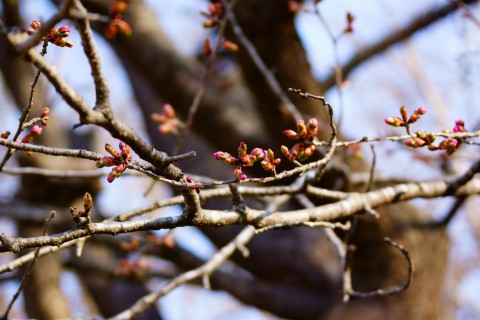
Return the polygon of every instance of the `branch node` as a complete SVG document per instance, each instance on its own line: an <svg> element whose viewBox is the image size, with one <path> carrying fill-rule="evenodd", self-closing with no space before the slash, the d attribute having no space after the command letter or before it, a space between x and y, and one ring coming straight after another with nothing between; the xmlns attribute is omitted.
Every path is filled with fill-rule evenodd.
<svg viewBox="0 0 480 320"><path fill-rule="evenodd" d="M17 242L13 239L7 236L3 233L0 233L0 243L9 251L14 252L12 253L17 253L20 251L20 247Z"/></svg>

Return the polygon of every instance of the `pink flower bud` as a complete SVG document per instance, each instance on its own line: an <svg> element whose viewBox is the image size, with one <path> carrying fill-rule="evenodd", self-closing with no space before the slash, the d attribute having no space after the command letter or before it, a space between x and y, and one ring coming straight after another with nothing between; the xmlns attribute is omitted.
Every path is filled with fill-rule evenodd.
<svg viewBox="0 0 480 320"><path fill-rule="evenodd" d="M1 138L6 139L8 138L11 133L10 131L5 131L1 133Z"/></svg>
<svg viewBox="0 0 480 320"><path fill-rule="evenodd" d="M288 157L290 153L288 147L287 147L284 145L281 146L281 151L284 156L288 158Z"/></svg>
<svg viewBox="0 0 480 320"><path fill-rule="evenodd" d="M69 27L65 25L65 26L60 27L57 32L57 36L62 37L60 38L65 38L69 36L70 35L70 31Z"/></svg>
<svg viewBox="0 0 480 320"><path fill-rule="evenodd" d="M426 107L422 106L423 107L418 108L415 112L421 115L425 114L427 111Z"/></svg>
<svg viewBox="0 0 480 320"><path fill-rule="evenodd" d="M33 134L38 136L41 135L42 131L43 131L42 127L39 126L39 125L35 125L31 128L30 132Z"/></svg>
<svg viewBox="0 0 480 320"><path fill-rule="evenodd" d="M222 44L224 48L228 51L233 52L238 52L239 50L239 49L238 45L231 41L227 40L225 40Z"/></svg>
<svg viewBox="0 0 480 320"><path fill-rule="evenodd" d="M405 126L405 122L401 119L397 117L388 117L384 120L386 124L397 127L401 126Z"/></svg>
<svg viewBox="0 0 480 320"><path fill-rule="evenodd" d="M133 31L130 25L126 22L122 20L119 20L117 24L117 28L121 35L125 36L126 37L130 37L133 33Z"/></svg>
<svg viewBox="0 0 480 320"><path fill-rule="evenodd" d="M318 122L315 118L311 118L307 123L307 134L306 138L310 140L313 140L316 136L318 133Z"/></svg>
<svg viewBox="0 0 480 320"><path fill-rule="evenodd" d="M35 30L38 30L41 26L41 22L38 20L32 20L30 23L30 27Z"/></svg>
<svg viewBox="0 0 480 320"><path fill-rule="evenodd" d="M117 164L116 159L112 157L106 156L96 162L96 166L99 168L105 167L109 167Z"/></svg>
<svg viewBox="0 0 480 320"><path fill-rule="evenodd" d="M409 147L416 148L422 147L426 145L426 142L423 140L419 138L412 138L405 141L405 145Z"/></svg>
<svg viewBox="0 0 480 320"><path fill-rule="evenodd" d="M167 117L165 115L157 113L153 113L152 115L151 113L151 119L154 121L159 123L163 123L167 121Z"/></svg>
<svg viewBox="0 0 480 320"><path fill-rule="evenodd" d="M281 132L289 138L293 140L299 139L298 138L297 132L287 129L289 130L283 130L285 131Z"/></svg>
<svg viewBox="0 0 480 320"><path fill-rule="evenodd" d="M171 119L172 119L176 118L176 114L174 109L171 104L164 104L163 107L163 111L166 116Z"/></svg>
<svg viewBox="0 0 480 320"><path fill-rule="evenodd" d="M130 147L127 145L122 141L121 140L119 144L121 151L121 156L124 160L128 161L128 162L132 160L132 156Z"/></svg>
<svg viewBox="0 0 480 320"><path fill-rule="evenodd" d="M48 107L43 107L42 109L41 116L42 118L48 115L50 110L49 109Z"/></svg>
<svg viewBox="0 0 480 320"><path fill-rule="evenodd" d="M234 170L234 174L237 179L239 180L243 180L247 179L247 176L241 171L242 170L238 168Z"/></svg>
<svg viewBox="0 0 480 320"><path fill-rule="evenodd" d="M296 122L297 130L297 134L299 139L304 139L306 137L307 133L307 129L303 120L299 120Z"/></svg>
<svg viewBox="0 0 480 320"><path fill-rule="evenodd" d="M214 155L215 159L220 160L225 160L226 158L231 156L230 154L225 152L219 151L215 152Z"/></svg>
<svg viewBox="0 0 480 320"><path fill-rule="evenodd" d="M241 142L238 148L238 157L240 158L245 155L246 155L247 151L247 147L246 143L242 142Z"/></svg>
<svg viewBox="0 0 480 320"><path fill-rule="evenodd" d="M110 144L106 143L105 146L105 150L109 153L115 158L119 158L120 156L120 155Z"/></svg>
<svg viewBox="0 0 480 320"><path fill-rule="evenodd" d="M265 161L262 161L261 164L262 168L266 171L271 172L273 172L275 167L269 162Z"/></svg>

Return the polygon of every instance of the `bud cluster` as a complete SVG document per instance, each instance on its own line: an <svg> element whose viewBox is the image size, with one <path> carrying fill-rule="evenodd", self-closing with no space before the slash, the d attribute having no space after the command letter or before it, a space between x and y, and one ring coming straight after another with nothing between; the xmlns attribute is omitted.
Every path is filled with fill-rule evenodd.
<svg viewBox="0 0 480 320"><path fill-rule="evenodd" d="M404 142L406 146L413 148L419 148L427 146L430 151L445 150L448 155L451 155L458 150L462 143L462 139L454 138L449 138L442 141L437 145L432 144L437 139L434 133L417 132L415 137L408 139ZM464 120L457 120L453 129L453 133L458 133L467 132L464 126ZM451 133L452 131L448 130L444 130L445 133Z"/></svg>
<svg viewBox="0 0 480 320"><path fill-rule="evenodd" d="M148 264L138 259L133 262L131 262L127 259L121 259L119 262L119 266L116 268L115 273L118 277L127 278L142 279L144 271L149 269L150 267Z"/></svg>
<svg viewBox="0 0 480 320"><path fill-rule="evenodd" d="M36 137L40 136L43 132L43 128L39 125L38 124L34 124L26 134L21 141L23 143L32 143ZM27 127L33 123L40 121L43 126L46 126L49 119L48 115L49 113L49 108L45 106L42 110L40 118L35 118L28 122L29 123L24 125L27 126ZM11 132L7 131L2 133L2 138L8 138L8 137L10 133ZM30 155L32 152L27 151L26 154Z"/></svg>
<svg viewBox="0 0 480 320"><path fill-rule="evenodd" d="M201 15L203 16L207 19L203 24L204 29L205 28L212 28L218 25L218 24L222 17L224 13L223 6L221 2L210 2L208 6L208 12L203 12L202 10Z"/></svg>
<svg viewBox="0 0 480 320"><path fill-rule="evenodd" d="M131 26L126 22L122 18L122 17L128 6L130 0L115 0L111 2L109 10L109 15L111 19L105 29L104 33L106 38L111 39L115 38L119 34L126 36L131 36L133 32Z"/></svg>
<svg viewBox="0 0 480 320"><path fill-rule="evenodd" d="M21 142L24 143L30 143L37 137L41 135L43 130L41 126L37 125L33 125L27 133L23 138Z"/></svg>
<svg viewBox="0 0 480 320"><path fill-rule="evenodd" d="M244 180L248 178L244 172L243 174L242 168L249 167L253 166L254 163L261 161L261 165L264 170L276 175L275 167L280 164L281 160L279 158L275 159L274 153L271 149L265 150L259 148L255 148L249 153L247 153L247 143L241 142L238 148L238 155L239 156L235 157L230 154L226 152L219 151L214 153L214 157L218 160L222 160L227 164L235 166L234 173L235 177L239 180Z"/></svg>
<svg viewBox="0 0 480 320"><path fill-rule="evenodd" d="M313 144L314 139L318 133L318 122L315 118L311 118L306 125L303 120L299 120L296 122L297 130L284 130L283 133L285 135L290 139L300 141L290 149L282 144L281 149L284 156L288 159L293 162L297 161L302 162L306 161L310 156L312 156L316 148Z"/></svg>
<svg viewBox="0 0 480 320"><path fill-rule="evenodd" d="M392 126L397 127L401 126L409 128L408 127L409 125L414 123L418 120L426 113L427 109L423 106L416 109L410 117L408 117L408 113L406 107L402 106L400 109L401 118L397 117L388 117L385 119L385 123Z"/></svg>
<svg viewBox="0 0 480 320"><path fill-rule="evenodd" d="M222 2L210 2L208 6L208 12L201 12L201 15L206 18L203 24L203 28L212 28L217 27L224 15L224 8ZM235 43L229 40L223 39L220 44L226 51L232 52L236 52L239 50L239 46ZM204 41L204 43L202 51L202 55L207 56L211 54L212 50L211 40L207 37Z"/></svg>
<svg viewBox="0 0 480 320"><path fill-rule="evenodd" d="M73 41L65 39L70 35L70 28L66 25L59 28L52 28L49 32L46 38L47 38L48 42L60 47L64 47L73 48ZM29 35L32 35L37 32L40 28L42 24L39 20L32 20L30 23L30 28L26 30Z"/></svg>
<svg viewBox="0 0 480 320"><path fill-rule="evenodd" d="M462 143L462 139L454 138L450 138L443 140L438 146L430 145L428 146L429 150L433 151L438 150L445 150L448 155L451 155L459 149ZM460 133L467 132L467 131L464 126L464 121L461 119L455 121L455 125L453 129L454 134L455 133ZM451 132L449 130L445 130L446 134L447 133Z"/></svg>
<svg viewBox="0 0 480 320"><path fill-rule="evenodd" d="M105 146L105 150L112 156L106 156L96 162L96 165L98 168L115 166L114 167L108 176L107 180L109 183L113 182L116 178L120 177L123 172L127 169L128 164L132 159L132 155L130 147L121 140L119 144L120 153L116 150L110 144L106 143Z"/></svg>
<svg viewBox="0 0 480 320"><path fill-rule="evenodd" d="M183 124L176 116L175 110L173 108L170 104L164 104L161 113L152 113L151 118L154 122L160 123L158 129L161 134L176 134L183 125Z"/></svg>

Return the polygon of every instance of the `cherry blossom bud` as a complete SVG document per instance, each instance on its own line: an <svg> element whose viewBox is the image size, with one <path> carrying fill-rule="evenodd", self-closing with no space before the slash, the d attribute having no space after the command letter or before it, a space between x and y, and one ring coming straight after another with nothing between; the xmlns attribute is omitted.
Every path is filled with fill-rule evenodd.
<svg viewBox="0 0 480 320"><path fill-rule="evenodd" d="M11 133L10 131L5 131L1 133L1 138L6 139L8 138Z"/></svg>
<svg viewBox="0 0 480 320"><path fill-rule="evenodd" d="M406 121L407 121L408 116L408 112L406 107L404 106L403 105L400 109L400 113L402 117L403 120Z"/></svg>
<svg viewBox="0 0 480 320"><path fill-rule="evenodd" d="M41 27L41 23L40 21L35 19L36 20L32 20L30 23L30 27L35 30L37 30Z"/></svg>
<svg viewBox="0 0 480 320"><path fill-rule="evenodd" d="M90 210L92 206L93 202L91 195L87 192L88 193L85 193L83 200L84 205L84 209L87 214Z"/></svg>
<svg viewBox="0 0 480 320"><path fill-rule="evenodd" d="M214 155L215 159L220 160L225 160L226 158L231 156L230 154L225 152L219 151L217 152L215 152Z"/></svg>
<svg viewBox="0 0 480 320"><path fill-rule="evenodd" d="M423 107L418 108L415 112L421 115L425 114L427 110L426 107L422 106Z"/></svg>
<svg viewBox="0 0 480 320"><path fill-rule="evenodd" d="M461 132L459 133L463 132L467 132L467 131L464 126L464 122L461 118L460 120L456 120L455 123L456 124L454 128L453 127L453 132Z"/></svg>
<svg viewBox="0 0 480 320"><path fill-rule="evenodd" d="M127 145L122 141L120 141L119 146L119 147L121 151L121 156L124 160L128 161L128 162L132 160L132 156L130 147Z"/></svg>
<svg viewBox="0 0 480 320"><path fill-rule="evenodd" d="M410 117L408 121L408 123L415 123L418 119L422 118L420 117L426 113L426 109L425 107L421 107L414 111L414 112Z"/></svg>
<svg viewBox="0 0 480 320"><path fill-rule="evenodd" d="M118 32L118 29L115 24L114 26L111 22L110 24L108 24L104 31L105 36L107 39L111 39L115 38Z"/></svg>
<svg viewBox="0 0 480 320"><path fill-rule="evenodd" d="M246 143L242 142L241 142L238 148L238 154L239 158L240 158L245 155L246 155L247 151L247 147Z"/></svg>
<svg viewBox="0 0 480 320"><path fill-rule="evenodd" d="M57 32L57 36L63 38L65 38L69 36L70 34L70 29L67 25L60 27Z"/></svg>
<svg viewBox="0 0 480 320"><path fill-rule="evenodd" d="M106 143L105 146L105 150L109 153L115 158L119 158L120 156L120 155L110 144Z"/></svg>
<svg viewBox="0 0 480 320"><path fill-rule="evenodd" d="M303 120L299 120L296 122L297 130L297 134L299 139L304 139L306 137L307 133L307 129Z"/></svg>
<svg viewBox="0 0 480 320"><path fill-rule="evenodd" d="M315 138L318 133L318 122L315 118L311 118L307 123L306 128L307 126L307 134L306 138L312 140Z"/></svg>
<svg viewBox="0 0 480 320"><path fill-rule="evenodd" d="M422 147L426 145L426 142L423 140L419 138L412 138L405 141L405 145L409 147L416 148Z"/></svg>
<svg viewBox="0 0 480 320"><path fill-rule="evenodd" d="M259 160L263 158L264 156L264 150L260 148L255 148L251 151L250 155L254 157L257 160Z"/></svg>
<svg viewBox="0 0 480 320"><path fill-rule="evenodd" d="M117 161L115 158L107 156L104 157L96 162L96 166L99 168L105 167L109 167L112 166L117 165Z"/></svg>
<svg viewBox="0 0 480 320"><path fill-rule="evenodd" d="M202 51L202 55L207 56L209 56L211 54L212 50L211 46L211 42L209 38L205 38L203 47ZM204 25L205 27L205 22Z"/></svg>
<svg viewBox="0 0 480 320"><path fill-rule="evenodd" d="M355 16L349 12L347 12L347 17L346 15L347 23L349 24L353 23L354 19L355 21Z"/></svg>
<svg viewBox="0 0 480 320"><path fill-rule="evenodd" d="M397 117L388 117L384 120L386 124L397 127L401 126L405 126L405 122L401 119Z"/></svg>
<svg viewBox="0 0 480 320"><path fill-rule="evenodd" d="M127 166L125 166L127 165L122 163L112 169L112 170L107 178L107 180L109 183L113 182L116 178L120 177L122 173L126 170Z"/></svg>
<svg viewBox="0 0 480 320"><path fill-rule="evenodd" d="M298 138L297 132L293 131L294 130L286 129L288 130L283 130L285 131L281 132L289 138L293 140L299 139Z"/></svg>
<svg viewBox="0 0 480 320"><path fill-rule="evenodd" d="M273 172L274 168L274 166L270 163L266 161L262 161L261 164L262 168L266 171L271 172Z"/></svg>
<svg viewBox="0 0 480 320"><path fill-rule="evenodd" d="M171 104L164 104L163 107L163 111L166 116L171 119L172 119L176 118L176 114L174 109Z"/></svg>
<svg viewBox="0 0 480 320"><path fill-rule="evenodd" d="M121 35L128 37L132 35L133 33L133 31L130 25L126 22L122 20L119 20L117 24L117 28Z"/></svg>
<svg viewBox="0 0 480 320"><path fill-rule="evenodd" d="M436 137L432 132L426 133L421 132L417 132L416 134L418 138L422 139L428 145L429 145L435 141Z"/></svg>
<svg viewBox="0 0 480 320"><path fill-rule="evenodd" d="M35 125L31 128L30 132L35 135L41 135L43 129L39 125Z"/></svg>
<svg viewBox="0 0 480 320"><path fill-rule="evenodd" d="M204 21L202 25L203 25L204 28L212 28L216 26L217 24L216 20L212 19L207 19L209 20Z"/></svg>
<svg viewBox="0 0 480 320"><path fill-rule="evenodd" d="M239 49L238 45L231 41L227 40L225 40L222 44L224 48L228 51L233 52L238 52L239 50Z"/></svg>
<svg viewBox="0 0 480 320"><path fill-rule="evenodd" d="M238 168L234 170L234 174L237 179L239 180L243 180L247 179L247 176L241 171L242 170Z"/></svg>

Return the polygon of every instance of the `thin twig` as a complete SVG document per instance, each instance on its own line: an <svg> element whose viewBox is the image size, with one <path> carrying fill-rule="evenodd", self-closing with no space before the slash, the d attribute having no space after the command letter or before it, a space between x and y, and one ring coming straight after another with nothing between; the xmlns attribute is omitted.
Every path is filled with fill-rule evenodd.
<svg viewBox="0 0 480 320"><path fill-rule="evenodd" d="M372 159L369 176L368 184L367 184L365 192L369 192L373 187L374 182L375 178L375 174L376 156L375 150L373 144L370 145L372 155Z"/></svg>
<svg viewBox="0 0 480 320"><path fill-rule="evenodd" d="M233 12L229 12L227 16L232 26L233 31L242 45L246 50L252 60L260 72L264 77L266 81L272 90L275 94L280 100L294 121L299 120L304 118L295 106L287 96L282 89L281 86L272 73L268 68L258 53L254 45L250 41L244 33L239 24Z"/></svg>
<svg viewBox="0 0 480 320"><path fill-rule="evenodd" d="M217 42L211 54L207 63L204 71L201 78L200 83L191 106L190 106L188 115L184 125L181 129L177 137L177 140L173 151L173 155L180 153L187 135L193 123L194 119L205 93L207 81L212 68L222 44L223 38L226 28L227 22L227 18L228 14L232 11L235 4L237 0L232 0L226 5L224 5L225 9L225 16L220 21L218 30L217 35Z"/></svg>
<svg viewBox="0 0 480 320"><path fill-rule="evenodd" d="M332 43L334 60L334 72L337 90L338 90L339 101L338 106L338 118L337 125L340 129L343 123L344 113L344 106L343 91L342 87L343 83L343 74L338 45L339 42L342 37L343 33L337 36L333 32L326 20L321 13L318 6L320 5L320 3L314 4L314 12L319 19L321 23L326 31Z"/></svg>
<svg viewBox="0 0 480 320"><path fill-rule="evenodd" d="M384 296L397 294L403 292L408 289L410 285L413 278L414 269L414 265L413 261L410 256L409 251L403 246L399 244L387 237L385 237L384 240L385 242L401 252L405 258L408 264L408 274L407 279L404 285L400 286L395 286L388 288L383 289L379 289L372 291L366 292L362 292L354 291L350 292L350 296L360 298L365 298L377 296Z"/></svg>
<svg viewBox="0 0 480 320"><path fill-rule="evenodd" d="M107 82L102 72L100 64L100 58L94 41L93 40L93 34L88 17L88 13L80 1L75 0L75 6L76 12L82 15L75 20L75 25L78 30L81 37L85 55L89 63L92 77L94 81L96 97L95 109L100 111L108 117L112 117L111 113L109 99L109 91Z"/></svg>
<svg viewBox="0 0 480 320"><path fill-rule="evenodd" d="M25 122L26 122L31 109L33 105L33 100L36 86L38 82L41 72L38 70L31 85L30 96L27 105L23 110L21 115L19 119L19 124L16 132L12 140L15 141L18 139L25 127ZM11 148L8 148L7 152L0 164L0 173L6 163L10 159L13 154L15 150ZM48 40L49 39L45 38L40 55L43 56L47 53Z"/></svg>
<svg viewBox="0 0 480 320"><path fill-rule="evenodd" d="M370 60L374 56L386 50L395 44L410 38L415 33L429 26L444 17L457 10L457 5L453 3L448 3L439 7L439 4L434 4L430 10L419 15L415 18L405 27L385 36L384 38L373 44L357 51L357 53L346 63L342 67L344 77L348 76L350 72L363 63ZM320 82L324 92L336 84L336 75L335 72ZM476 3L477 0L462 1L468 3Z"/></svg>
<svg viewBox="0 0 480 320"><path fill-rule="evenodd" d="M8 318L8 315L13 305L20 295L24 288L33 268L33 267L39 256L39 253L41 248L37 248L35 252L34 256L23 277L19 287L14 295L7 308L2 318L0 319L5 320L9 319ZM55 211L52 211L50 216L46 221L46 223L43 234L45 236L47 236L49 227L52 221L56 214Z"/></svg>

